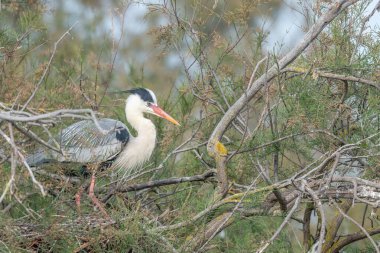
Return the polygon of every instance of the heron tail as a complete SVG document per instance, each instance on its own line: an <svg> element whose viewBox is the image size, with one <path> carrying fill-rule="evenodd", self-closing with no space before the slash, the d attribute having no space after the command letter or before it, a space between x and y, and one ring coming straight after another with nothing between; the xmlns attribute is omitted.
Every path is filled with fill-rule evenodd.
<svg viewBox="0 0 380 253"><path fill-rule="evenodd" d="M36 167L42 165L42 164L51 162L53 160L47 155L46 151L41 149L42 150L39 150L35 153L31 155L26 158L26 161L30 167Z"/></svg>

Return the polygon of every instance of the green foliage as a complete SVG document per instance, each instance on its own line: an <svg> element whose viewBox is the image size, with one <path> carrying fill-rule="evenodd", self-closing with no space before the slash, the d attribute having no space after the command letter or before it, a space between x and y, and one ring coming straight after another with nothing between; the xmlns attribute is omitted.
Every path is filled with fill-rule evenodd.
<svg viewBox="0 0 380 253"><path fill-rule="evenodd" d="M214 252L250 252L258 250L257 243L258 242L264 241L271 236L282 221L281 217L269 218L271 217L262 217L258 216L258 217L251 219L238 222L230 227L225 231L226 237L225 239L217 238L215 243L218 245ZM276 244L268 248L268 252L279 252L277 253L294 252L291 249L290 238L284 232L278 240ZM229 245L237 245L233 248L229 247Z"/></svg>
<svg viewBox="0 0 380 253"><path fill-rule="evenodd" d="M72 13L58 4L57 9L50 10L39 1L29 5L23 2L8 7L0 12L0 101L10 107L21 108L42 79L41 86L27 109L32 113L42 113L64 108L92 108L102 117L114 118L125 122L124 109L125 95L109 96L106 91L142 86L155 89L160 105L182 123L180 128L151 117L157 127L158 135L158 147L145 169L160 168L126 183L131 185L152 180L201 174L216 166L214 159L208 156L205 144L220 119L228 109L246 90L252 73L256 69L255 79L266 73L267 67L277 62L280 56L271 55L256 68L256 64L265 57L264 48L269 32L257 26L253 17L263 15L274 16L281 1L271 1L271 9L259 1L169 1L174 9L160 5L149 5L150 12L144 19L150 28L140 37L134 37L130 30L120 40L118 36L128 3L112 2L113 9L106 12L95 3L80 1L84 13L92 13L93 17L82 22L54 45L73 23L66 23ZM267 186L255 163L259 160L272 180L284 181L315 160L316 153L330 152L345 143L354 143L380 131L379 102L379 90L356 82L344 82L319 76L317 71L324 71L376 80L379 76L380 51L379 32L366 33L359 39L360 27L366 4L360 4L341 15L322 33L305 54L293 63L292 67L304 70L299 73L282 73L252 99L240 113L239 119L232 122L221 141L229 151L227 170L231 190L228 196L243 193L251 183L254 189ZM75 252L168 252L171 245L178 249L201 234L213 220L236 206L235 202L222 205L187 226L161 233L151 232L157 226L174 224L188 220L218 201L215 196L217 181L196 182L167 186L136 192L116 194L105 204L116 224L102 226L103 217L95 210L87 197L82 198L81 220L75 207L74 196L80 184L88 181L81 171L81 165L63 165L44 167L47 172L60 176L75 177L79 183L36 174L49 194L43 198L31 181L25 168L18 166L16 171L15 186L1 204L0 217L0 251ZM210 252L253 252L271 237L283 220L283 215L242 217L238 212L233 217L238 221L225 229L226 238L216 237L210 241ZM266 252L303 252L300 246L294 243L293 226L289 226L273 243ZM264 191L247 196L239 208L253 209L262 207L271 192ZM40 145L15 130L15 138L22 151L27 154L37 149ZM102 198L115 180L107 170L99 173L96 189L103 189L99 194ZM354 155L376 154L379 150L377 139L362 142ZM366 171L364 176L369 179L378 178L380 161L376 155L367 159L372 169ZM0 165L0 184L2 191L11 176L11 164L3 161ZM57 134L61 129L78 119L67 119L47 126L52 134ZM39 126L24 125L45 140L49 139L47 132ZM347 252L357 252L363 248L359 243L346 248ZM108 14L114 22L109 30L103 27ZM4 146L7 154L12 152L6 143L1 142L0 149ZM8 125L0 122L1 131L8 131ZM167 64L173 56L179 63ZM51 20L45 16L50 11L54 12ZM278 156L278 172L273 168ZM187 144L176 150L179 145L188 140ZM48 75L41 79L45 69ZM49 59L54 54L52 62L48 65ZM248 129L243 128L247 120ZM326 135L324 129L332 134Z"/></svg>

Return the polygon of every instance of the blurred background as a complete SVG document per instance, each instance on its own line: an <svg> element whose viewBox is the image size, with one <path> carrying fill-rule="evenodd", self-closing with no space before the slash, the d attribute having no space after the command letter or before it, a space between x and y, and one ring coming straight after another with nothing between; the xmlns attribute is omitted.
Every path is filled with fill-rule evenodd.
<svg viewBox="0 0 380 253"><path fill-rule="evenodd" d="M62 1L22 0L1 0L0 5L0 20L3 36L0 36L0 59L4 59L14 51L29 58L21 64L25 75L17 77L25 80L32 75L38 76L38 66L52 50L55 42L71 27L70 34L65 36L59 43L53 62L65 62L64 66L55 65L50 71L51 76L57 74L56 83L62 85L68 82L72 84L79 83L88 95L100 100L94 97L97 89L106 87L129 88L139 86L144 86L154 89L161 95L167 95L173 87L179 88L186 84L185 68L191 73L200 73L193 55L189 50L193 42L187 38L181 43L189 43L184 47L171 47L169 30L171 24L167 14L155 6L175 3L179 14L201 23L195 28L206 36L219 36L228 43L234 43L242 30L252 39L260 41L260 47L247 43L242 43L234 50L243 54L252 59L268 52L280 54L293 46L302 36L315 17L308 16L314 3L327 5L329 1L270 0L262 1L253 1L249 4L241 0L226 1L222 0L208 1L202 4L198 1L102 1L72 0ZM20 41L17 48L6 48L11 41L19 39L24 36L28 38ZM380 15L375 14L368 26L375 26L379 23ZM23 90L25 96L31 91L25 83ZM367 8L371 9L375 4L375 0ZM8 34L10 29L18 34ZM181 61L180 53L184 56Z"/></svg>
<svg viewBox="0 0 380 253"><path fill-rule="evenodd" d="M144 180L201 174L212 160L207 156L204 144L223 113L243 92L257 63L269 53L276 60L295 45L331 1L314 0L259 0L255 1L243 0L120 1L82 0L0 0L0 101L13 108L22 105L30 96L49 65L48 72L28 109L33 113L42 113L63 108L92 108L101 114L125 121L122 96L107 96L106 91L132 88L141 86L153 89L158 96L159 103L184 126L180 129L171 125L158 123L159 133L159 148L148 167L158 166L171 151L192 134L194 129L200 129L190 144L199 146L199 154L187 153L173 156L166 164L169 169L160 171ZM362 41L356 53L348 35L343 28L341 32L323 34L315 47L296 64L307 69L311 66L359 74L365 73L376 78L378 56L376 43ZM312 76L305 83L303 78L288 86L287 100L294 104L295 111L278 118L283 125L284 135L289 130L299 133L305 129L326 128L327 120L319 120L330 110L335 113L337 94L331 91L329 82L323 83L327 88L321 93L322 84ZM259 216L235 225L219 239L227 249L229 242L238 253L239 247L250 249L252 244L270 237L284 217L279 216L265 218ZM199 187L189 187L175 197L161 205L175 213L167 218L170 223L180 217L190 217L208 205L214 190L212 183L205 183ZM56 194L62 187L62 181L52 183L49 179L44 183L56 193L50 195L52 204L38 195L33 198L25 197L25 202L36 211L53 209L50 214L64 213L69 209L75 215L75 211L60 204L70 202ZM252 177L252 165L248 163L248 155L230 162L230 178L240 184L250 184ZM299 223L292 222L287 235L281 235L282 241L274 247L288 253L287 248L299 244L298 252L302 252L300 242L302 228ZM256 125L264 103L258 95L246 112L252 130ZM309 149L289 143L288 147L291 159L304 152L303 162L314 157L315 146ZM247 149L272 140L267 125L258 136L245 143ZM365 16L378 1L363 1L359 7L350 9ZM228 135L232 141L227 141L233 149L241 148L240 135L229 130ZM18 144L27 150L35 150L37 145L20 134L21 138ZM335 24L336 29L356 23L348 14ZM377 12L368 24L368 29L380 26L380 16ZM24 217L24 210L16 207L9 212L13 218ZM26 186L22 191L32 189L28 178L19 177L18 185ZM358 231L355 226L345 223L341 228L344 233ZM351 209L351 215L363 213L363 206L358 205ZM261 159L269 161L272 150L264 150ZM300 168L290 163L285 166L290 174ZM207 99L219 102L222 106L215 108L206 103ZM3 175L0 183L4 183L10 169L4 165ZM350 57L351 52L360 59L351 66ZM257 76L265 72L265 64L261 64ZM223 89L214 85L220 77ZM72 122L60 122L56 130ZM147 207L159 214L164 210ZM111 203L115 206L120 205L124 216L124 205ZM355 89L350 95L361 95ZM313 144L307 138L304 146ZM318 222L314 211L313 224ZM42 136L47 139L48 135L40 130ZM323 147L326 142L323 138L320 142ZM349 29L357 33L358 27ZM175 233L170 239L176 242ZM311 108L310 101L314 101L315 106ZM135 232L138 242L142 239ZM330 42L331 49L324 46ZM181 24L187 27L181 31ZM69 187L73 193L76 187ZM71 235L66 236L74 241Z"/></svg>
<svg viewBox="0 0 380 253"><path fill-rule="evenodd" d="M0 21L3 33L7 33L9 27L19 34L6 38L11 40L21 36L27 36L15 50L32 55L27 61L22 63L27 76L39 74L35 67L45 59L39 56L49 54L55 42L71 27L70 34L60 41L50 74L59 73L55 82L64 86L64 83L78 83L81 79L81 84L89 96L94 96L95 86L102 87L108 86L122 88L129 88L141 85L152 88L162 95L168 94L174 85L178 88L186 84L184 66L175 48L166 46L162 42L171 39L164 36L169 24L168 15L155 10L155 5L165 3L165 1L88 1L84 0L50 1L27 0L23 1L7 1L1 0ZM176 1L178 10L185 15L202 21L199 27L205 35L212 36L217 32L232 43L236 38L240 26L248 28L251 35L263 40L262 50L280 51L293 45L302 35L307 21L302 12L307 3L293 0L284 1L274 0L256 2L249 8L243 10L243 1L222 1L208 1L201 6L197 1ZM185 56L185 65L190 66L195 58L183 48L179 48ZM248 54L258 53L249 44L246 48L238 48ZM196 63L188 69L192 73L198 72ZM6 48L1 48L0 57L6 57ZM226 17L226 13L230 13L242 17ZM223 16L210 15L211 11L223 14ZM24 86L25 96L30 90ZM57 65L62 59L64 66ZM232 26L228 19L234 19Z"/></svg>

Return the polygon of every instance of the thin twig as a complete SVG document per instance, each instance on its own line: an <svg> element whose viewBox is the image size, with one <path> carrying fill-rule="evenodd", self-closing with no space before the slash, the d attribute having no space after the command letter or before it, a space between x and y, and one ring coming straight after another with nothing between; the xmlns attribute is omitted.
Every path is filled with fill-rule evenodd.
<svg viewBox="0 0 380 253"><path fill-rule="evenodd" d="M227 215L221 223L214 231L212 234L203 244L197 251L198 252L202 252L202 251L207 244L218 234L223 227L229 220L231 218L241 205L248 193L256 183L256 182L259 177L258 175L252 182L239 201L235 206L231 212Z"/></svg>
<svg viewBox="0 0 380 253"><path fill-rule="evenodd" d="M64 118L71 118L92 119L98 129L98 130L104 134L108 134L108 131L104 130L99 124L98 120L94 111L90 109L60 109L62 110L58 110L43 114L27 116L23 116L13 115L18 113L18 111L14 111L8 112L0 111L0 119L1 119L13 122L30 122L39 121L45 119L49 119L57 117ZM81 114L90 114L90 117L86 116L82 116Z"/></svg>
<svg viewBox="0 0 380 253"><path fill-rule="evenodd" d="M13 149L15 149L18 156L21 160L27 170L28 171L33 183L38 186L38 187L40 190L42 195L45 196L46 194L46 193L41 183L38 181L35 178L32 170L26 161L25 157L23 155L18 149L16 145L12 141L10 137L8 136L0 129L0 135L2 135L5 140L11 145Z"/></svg>
<svg viewBox="0 0 380 253"><path fill-rule="evenodd" d="M320 199L314 191L310 188L305 180L301 181L303 182L306 192L309 193L313 200L319 210L320 215L321 219L321 223L320 236L318 240L318 244L317 253L321 253L322 251L322 247L325 236L326 230L326 220L325 213L323 209L322 203Z"/></svg>
<svg viewBox="0 0 380 253"><path fill-rule="evenodd" d="M380 83L370 80L363 78L350 75L343 74L339 74L327 72L326 71L314 70L311 74L314 76L327 78L340 80L345 81L357 82L368 85L375 88L380 90ZM282 73L289 72L304 73L308 73L304 70L299 68L287 68L282 70Z"/></svg>
<svg viewBox="0 0 380 253"><path fill-rule="evenodd" d="M376 243L373 239L369 234L366 229L355 220L342 211L335 201L332 201L334 205L341 214L347 219L353 223L358 227L359 227L361 231L365 234L374 247L377 253L380 253L380 250Z"/></svg>
<svg viewBox="0 0 380 253"><path fill-rule="evenodd" d="M21 111L25 110L25 109L29 104L34 97L36 93L40 87L50 67L52 61L55 55L57 48L58 45L66 35L68 35L73 28L78 24L78 21L77 21L58 39L54 44L53 51L45 69L42 75L33 92L26 102L25 103L22 108Z"/></svg>
<svg viewBox="0 0 380 253"><path fill-rule="evenodd" d="M299 195L296 200L292 208L282 223L278 228L271 238L260 248L255 252L259 253L263 253L266 249L277 237L283 229L284 228L286 224L288 224L293 214L297 209L298 208L302 198L301 195Z"/></svg>

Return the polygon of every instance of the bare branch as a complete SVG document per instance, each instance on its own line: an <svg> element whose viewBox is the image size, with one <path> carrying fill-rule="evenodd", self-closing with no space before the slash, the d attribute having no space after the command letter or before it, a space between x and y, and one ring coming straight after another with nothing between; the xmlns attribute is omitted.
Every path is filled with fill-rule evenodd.
<svg viewBox="0 0 380 253"><path fill-rule="evenodd" d="M325 236L326 230L326 220L325 213L323 209L322 203L320 199L314 191L308 186L306 181L303 181L305 188L306 192L309 193L317 207L318 207L320 216L321 218L321 223L320 236L318 240L318 247L317 252L320 253L322 252L322 247Z"/></svg>
<svg viewBox="0 0 380 253"><path fill-rule="evenodd" d="M309 73L308 70L304 70L300 68L287 68L282 71L283 72L292 72L299 73L310 74L316 77L322 77L326 78L339 80L346 81L356 82L368 85L375 88L380 90L380 83L378 83L374 81L359 77L351 76L353 75L340 74L332 73L324 71L316 70L318 69L311 71L313 72Z"/></svg>
<svg viewBox="0 0 380 253"><path fill-rule="evenodd" d="M344 212L340 209L339 204L338 206L334 200L333 203L335 207L344 217L353 223L358 227L359 227L361 231L365 234L374 247L377 253L380 253L380 250L376 243L364 227L359 224L361 223L359 223L355 220L349 216Z"/></svg>
<svg viewBox="0 0 380 253"><path fill-rule="evenodd" d="M298 208L302 198L301 199L301 195L299 195L296 200L295 203L290 211L287 215L282 223L270 239L261 247L255 252L259 253L263 253L266 249L277 237L291 218L291 217L293 214L297 209Z"/></svg>
<svg viewBox="0 0 380 253"><path fill-rule="evenodd" d="M8 112L0 111L0 119L6 120L12 122L30 122L39 121L45 119L50 119L58 117L59 118L72 118L91 119L93 120L99 131L100 131L105 134L108 133L100 126L95 113L93 110L89 109L60 109L62 110L58 110L51 112L47 113L38 115L23 116L19 116L17 111L12 111ZM90 114L90 117L86 116L82 116L81 114Z"/></svg>
<svg viewBox="0 0 380 253"><path fill-rule="evenodd" d="M16 152L18 156L21 160L27 170L28 171L33 183L40 189L42 195L45 196L46 194L46 193L43 187L39 181L38 182L34 176L32 169L31 169L26 161L25 157L23 155L18 149L16 145L12 141L10 137L5 134L1 129L0 131L0 135L2 135L5 140L9 143Z"/></svg>
<svg viewBox="0 0 380 253"><path fill-rule="evenodd" d="M214 224L209 225L208 233L206 232L207 235L202 238L204 242L201 247L197 250L197 252L201 252L210 241L224 228L229 225L232 221L228 222L241 205L248 193L253 187L256 183L258 176L249 186L247 190L246 190L244 194L235 206L232 211L227 213L223 214L223 218L219 217L215 219Z"/></svg>
<svg viewBox="0 0 380 253"><path fill-rule="evenodd" d="M367 236L363 231L359 231L361 232L358 232L351 234L344 238L342 238L335 243L330 249L331 253L337 253L341 252L340 250L346 246L357 241L367 238ZM376 228L368 229L367 232L370 235L375 235L380 233L380 227L374 227Z"/></svg>
<svg viewBox="0 0 380 253"><path fill-rule="evenodd" d="M150 188L158 187L175 184L178 184L187 182L191 182L204 181L211 177L215 176L215 170L209 170L204 173L199 175L198 175L186 177L182 177L165 179L157 180L139 184L131 185L124 187L117 188L111 193L109 194L111 195L115 194L117 192L125 193L126 192L137 191ZM106 198L109 199L108 195Z"/></svg>

